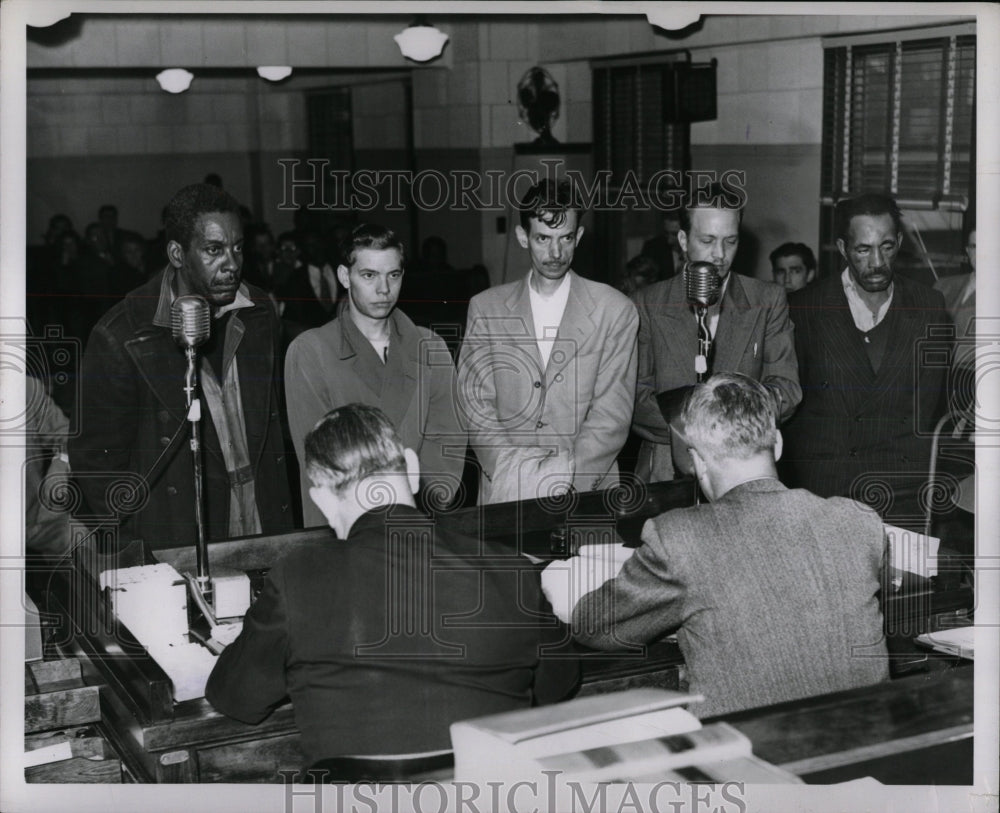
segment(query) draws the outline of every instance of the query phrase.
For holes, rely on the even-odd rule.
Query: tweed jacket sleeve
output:
[[[686,591],[684,583],[671,573],[667,552],[653,519],[645,523],[642,533],[643,543],[625,563],[617,577],[606,582],[599,588],[583,596],[573,609],[571,629],[576,640],[595,649],[610,650],[627,648],[652,641],[679,628],[686,618],[685,601]]]

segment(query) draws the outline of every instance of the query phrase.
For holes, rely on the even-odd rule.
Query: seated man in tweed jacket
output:
[[[872,509],[845,498],[822,499],[804,490],[788,490],[776,477],[775,462],[781,451],[774,397],[759,383],[738,373],[717,374],[688,393],[677,429],[685,442],[700,486],[710,503],[670,511],[646,522],[641,544],[630,557],[606,557],[605,573],[613,576],[571,605],[565,587],[582,583],[579,567],[594,572],[593,555],[550,564],[543,575],[543,586],[557,614],[571,620],[574,637],[588,646],[607,650],[634,647],[675,631],[687,666],[690,690],[706,698],[691,711],[703,717],[871,684],[889,677],[878,591],[885,543],[882,521]]]

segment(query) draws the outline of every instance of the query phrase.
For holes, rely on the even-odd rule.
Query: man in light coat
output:
[[[483,504],[558,495],[571,488],[581,492],[610,488],[619,484],[616,457],[626,441],[634,397],[638,319],[632,302],[610,286],[582,278],[571,270],[573,257],[584,231],[580,221],[583,212],[572,186],[547,180],[533,186],[520,202],[520,224],[515,228],[518,241],[529,253],[530,271],[523,279],[489,289],[470,300],[467,330],[458,366],[458,399],[462,418],[481,467],[479,503]]]

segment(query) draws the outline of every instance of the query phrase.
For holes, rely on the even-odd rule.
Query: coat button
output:
[[[849,452],[850,457],[857,457],[857,450],[856,448],[852,448]]]
[[[160,421],[165,423],[170,420],[170,413],[166,410],[159,410],[157,414]]]
[[[554,379],[556,383],[561,382],[562,382],[563,378],[562,374],[557,374]]]
[[[820,387],[823,389],[829,389],[830,385],[828,381],[824,381],[820,383]]]
[[[176,496],[178,492],[177,493],[177,488],[173,486],[168,486],[166,490],[167,490],[168,495],[172,496]]]
[[[161,446],[162,445],[166,447],[170,444],[170,438],[166,436],[162,436],[160,439]]]
[[[534,387],[536,388],[540,388],[541,386],[541,382],[536,380],[534,383]]]
[[[541,421],[538,421],[536,424],[536,428],[538,429],[542,428],[545,424]]]

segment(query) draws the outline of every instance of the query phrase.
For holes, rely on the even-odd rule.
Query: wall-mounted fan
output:
[[[517,85],[518,113],[522,120],[527,121],[529,125],[538,135],[533,143],[538,145],[558,143],[551,131],[559,115],[560,99],[558,85],[550,74],[543,68],[536,66],[527,71]]]

